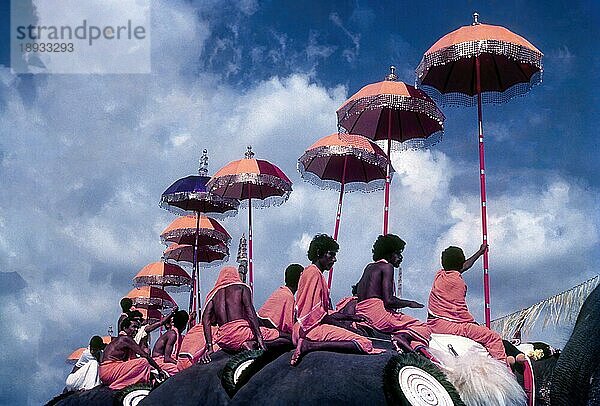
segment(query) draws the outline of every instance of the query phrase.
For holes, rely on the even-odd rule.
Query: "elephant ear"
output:
[[[443,372],[429,360],[415,353],[409,353],[392,357],[385,366],[383,377],[383,389],[388,404],[408,406],[424,405],[457,406],[465,406],[454,386],[447,379]]]

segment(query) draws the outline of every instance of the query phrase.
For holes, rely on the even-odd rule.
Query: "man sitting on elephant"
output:
[[[280,331],[281,336],[289,337],[291,345],[291,339],[292,329],[295,322],[295,313],[294,315],[295,300],[294,296],[297,290],[300,277],[303,270],[303,266],[298,264],[290,264],[285,271],[285,286],[282,286],[275,290],[258,311],[259,321],[265,327],[275,328]]]
[[[428,308],[428,323],[433,333],[460,335],[472,339],[485,347],[493,358],[507,362],[506,353],[500,335],[484,326],[478,325],[468,309],[466,302],[467,287],[461,275],[472,267],[475,262],[487,250],[487,244],[482,244],[479,250],[466,260],[463,250],[459,247],[451,246],[442,252],[441,259],[443,269],[436,273],[429,297]]]
[[[179,372],[177,365],[177,361],[181,344],[182,336],[182,332],[184,331],[189,319],[189,315],[185,310],[180,310],[175,313],[166,326],[167,327],[167,331],[159,337],[155,344],[152,352],[152,356],[159,366],[171,376]]]
[[[356,315],[364,317],[369,326],[380,332],[391,334],[393,342],[400,348],[416,350],[420,352],[424,351],[429,342],[431,331],[427,324],[398,311],[402,307],[423,308],[423,304],[410,300],[405,300],[394,296],[394,268],[399,267],[402,260],[402,252],[405,246],[405,242],[394,234],[387,234],[378,236],[372,248],[374,262],[367,265],[357,286],[358,303],[356,305]]]
[[[214,337],[214,341],[221,349],[232,351],[259,349],[266,350],[267,344],[280,345],[282,340],[288,342],[289,340],[280,337],[280,333],[275,329],[263,327],[259,327],[258,318],[252,300],[251,288],[241,281],[238,271],[235,267],[228,266],[222,269],[213,289],[208,294],[202,316],[202,323],[206,344],[200,362],[207,363],[211,361],[210,355],[214,352],[211,325],[218,325],[218,329]]]
[[[308,257],[313,263],[305,268],[299,280],[296,304],[297,314],[297,322],[294,326],[292,338],[297,346],[291,359],[291,365],[296,365],[304,355],[310,352],[319,350],[340,352],[376,354],[384,351],[373,348],[372,342],[368,338],[354,333],[344,328],[343,321],[364,321],[362,317],[330,312],[330,303],[328,286],[322,274],[326,270],[330,270],[336,261],[336,255],[340,245],[328,235],[320,234],[313,238],[309,246]]]

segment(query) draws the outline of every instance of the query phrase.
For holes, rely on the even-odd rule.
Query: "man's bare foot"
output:
[[[301,359],[304,354],[303,354],[305,339],[301,338],[299,338],[295,349],[290,361],[290,365],[295,366],[299,363]]]

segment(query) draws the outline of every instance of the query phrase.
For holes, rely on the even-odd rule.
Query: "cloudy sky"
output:
[[[600,59],[593,39],[598,37],[599,9],[595,2],[500,1],[412,2],[375,1],[285,2],[247,0],[153,1],[151,13],[152,74],[110,75],[17,75],[10,70],[9,3],[3,0],[0,21],[0,317],[4,329],[0,341],[0,404],[41,404],[61,391],[70,368],[64,358],[95,334],[104,335],[119,315],[118,300],[131,289],[131,279],[145,264],[159,260],[163,249],[158,236],[174,217],[157,206],[162,191],[177,179],[195,172],[202,149],[209,149],[211,174],[232,160],[240,159],[250,143],[258,157],[276,163],[294,183],[290,199],[283,205],[254,212],[256,302],[258,306],[282,281],[282,271],[291,261],[306,264],[306,246],[315,232],[333,233],[337,192],[318,189],[302,180],[296,169],[297,159],[311,143],[336,131],[336,109],[360,87],[383,79],[391,64],[397,66],[400,80],[414,84],[414,71],[423,53],[441,36],[471,21],[471,13],[478,10],[481,22],[502,25],[528,39],[545,54],[543,83],[526,96],[502,105],[484,105],[493,317],[501,316],[566,289],[597,274],[598,261],[600,185],[597,140]],[[390,230],[407,241],[403,264],[405,296],[425,303],[441,250],[452,243],[473,252],[480,244],[479,195],[475,108],[446,108],[445,139],[430,150],[406,152],[392,157],[397,174],[392,185]],[[332,295],[335,301],[347,294],[370,258],[370,248],[381,229],[383,192],[348,194],[344,200],[339,253]],[[468,300],[473,313],[483,322],[481,263],[464,276],[469,286]],[[222,222],[233,237],[232,253],[247,225],[247,211],[243,208],[237,216]],[[542,331],[536,338],[564,344],[568,331]],[[218,268],[203,270],[204,292],[214,282]],[[108,14],[124,15],[120,1],[111,1]],[[49,12],[68,14],[72,10],[56,7]],[[181,295],[179,305],[188,306]],[[424,319],[423,311],[412,313]]]

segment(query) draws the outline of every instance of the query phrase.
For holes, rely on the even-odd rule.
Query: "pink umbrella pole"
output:
[[[481,203],[482,233],[482,243],[488,243],[487,222],[486,191],[484,149],[484,145],[482,117],[481,87],[480,80],[480,62],[477,56],[475,60],[476,66],[476,77],[478,109],[478,123],[479,145],[480,177]],[[485,316],[485,324],[489,329],[491,320],[490,297],[490,286],[488,268],[489,270],[488,253],[487,249],[483,255],[484,286]]]
[[[248,203],[249,222],[248,241],[248,252],[249,274],[249,285],[251,290],[253,296],[253,246],[252,242],[253,238],[252,233],[252,210],[251,199],[249,196]],[[251,185],[248,185],[249,190]]]
[[[347,165],[347,155],[344,158],[344,163],[341,182],[340,192],[337,211],[333,239],[337,241],[341,216],[343,197],[345,185],[345,181]],[[328,288],[331,289],[333,271],[333,267],[329,272],[328,279]]]
[[[385,189],[384,217],[383,224],[383,235],[386,235],[388,232],[389,210],[390,195],[391,171],[391,113],[391,108],[388,113],[388,142],[387,147],[388,163],[386,172]]]

